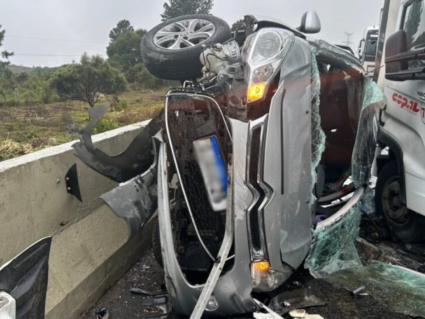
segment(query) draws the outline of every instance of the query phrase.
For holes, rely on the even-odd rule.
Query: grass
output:
[[[40,149],[65,143],[77,139],[68,132],[67,125],[70,121],[74,121],[77,127],[84,127],[89,122],[88,105],[82,102],[68,101],[56,103],[30,105],[10,107],[0,106],[0,161],[9,159],[33,152]],[[112,104],[108,113],[100,120],[93,130],[95,134],[142,121],[150,118],[163,107],[163,97],[167,89],[163,89],[155,92],[147,90],[126,92],[120,96],[118,101],[104,96],[97,106],[104,105],[108,101]]]

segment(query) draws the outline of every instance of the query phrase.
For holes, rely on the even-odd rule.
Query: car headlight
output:
[[[268,86],[278,71],[283,61],[290,50],[294,42],[294,35],[284,29],[272,28],[265,28],[248,37],[244,46],[242,56],[247,65],[245,73],[245,78],[248,84],[248,102],[258,101],[265,96]]]

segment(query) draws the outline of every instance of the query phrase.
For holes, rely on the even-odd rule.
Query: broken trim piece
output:
[[[154,157],[151,147],[151,139],[162,127],[162,111],[155,115],[152,119],[133,140],[125,151],[115,156],[111,156],[100,150],[93,144],[92,137],[92,130],[98,120],[106,113],[109,108],[109,103],[106,106],[89,108],[89,112],[92,119],[88,125],[83,130],[78,130],[73,123],[68,125],[69,131],[77,136],[81,141],[73,145],[77,157],[88,166],[99,173],[119,183],[125,182],[149,169]]]
[[[120,185],[114,189],[102,195],[101,197],[117,216],[126,220],[129,230],[129,239],[133,238],[146,223],[155,212],[158,206],[157,195],[157,162],[158,157],[157,152],[157,139],[152,140],[154,155],[154,161],[151,167],[143,174],[136,177],[131,180]],[[163,131],[161,131],[156,135],[161,135]]]
[[[281,316],[272,310],[256,299],[254,297],[254,302],[256,303],[258,307],[266,311],[267,311],[268,315],[267,317],[264,316],[260,313],[254,313],[254,318],[261,319],[284,319]],[[257,314],[261,314],[260,316]]]
[[[333,215],[325,220],[318,223],[315,231],[319,231],[323,230],[338,221],[351,211],[349,210],[354,207],[360,200],[364,192],[364,188],[358,188],[354,193],[350,200],[339,210]]]

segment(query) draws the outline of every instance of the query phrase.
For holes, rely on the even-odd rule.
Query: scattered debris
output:
[[[145,306],[155,306],[167,304],[168,300],[168,297],[166,296],[158,296],[160,297],[148,298],[143,300],[142,303]]]
[[[109,311],[105,308],[104,308],[100,310],[96,313],[97,317],[95,318],[100,319],[110,319],[112,318],[109,313]]]
[[[277,312],[278,314],[282,315],[296,309],[300,309],[317,306],[323,306],[327,304],[327,301],[319,298],[314,295],[312,295],[310,291],[306,289],[300,289],[292,291],[285,292],[276,296],[271,300],[269,304],[270,308]]]
[[[255,303],[256,303],[258,307],[266,311],[268,313],[266,314],[258,312],[254,313],[254,318],[259,319],[283,319],[280,315],[269,308],[259,301],[255,299],[253,299]]]
[[[303,318],[305,317],[307,313],[306,310],[302,309],[297,309],[295,310],[291,310],[289,313],[290,316],[294,318]]]
[[[365,286],[360,286],[360,287],[352,291],[353,296],[354,295],[357,295],[363,292],[366,288]]]
[[[257,319],[275,319],[275,317],[272,317],[274,316],[268,313],[265,313],[257,312],[253,314],[254,318]],[[279,318],[281,318],[280,316]]]
[[[168,298],[167,294],[157,294],[159,295],[154,295],[154,297],[145,299],[142,301],[142,305],[145,306],[151,306],[156,308],[162,311],[163,315],[168,314],[171,312],[172,308]]]
[[[142,295],[151,296],[153,296],[156,295],[148,291],[140,289],[141,288],[130,288],[130,292],[133,294]]]

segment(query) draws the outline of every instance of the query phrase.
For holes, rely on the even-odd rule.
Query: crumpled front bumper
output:
[[[252,289],[250,267],[251,260],[248,242],[248,235],[246,215],[246,211],[253,199],[252,193],[244,183],[246,168],[247,124],[236,120],[229,120],[232,127],[233,143],[233,152],[234,156],[232,168],[233,172],[232,188],[233,192],[232,212],[234,217],[234,244],[235,258],[233,268],[222,276],[218,281],[213,294],[217,301],[219,307],[214,311],[206,311],[205,315],[219,316],[253,312],[256,306],[251,296]],[[179,313],[189,315],[191,314],[202,291],[204,285],[191,285],[186,279],[177,261],[172,234],[172,228],[170,214],[170,204],[168,182],[167,145],[161,142],[158,161],[158,199],[160,234],[166,285],[173,308]]]

